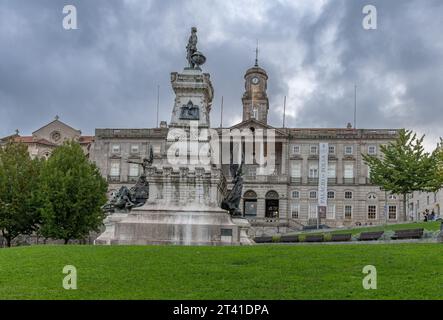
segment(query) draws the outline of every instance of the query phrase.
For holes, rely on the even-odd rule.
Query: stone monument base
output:
[[[106,228],[105,232],[96,239],[95,244],[108,245],[159,245],[163,244],[182,245],[231,245],[252,244],[246,233],[250,226],[248,221],[244,219],[232,218],[225,210],[203,206],[203,208],[189,206],[183,207],[175,206],[160,207],[157,205],[147,204],[141,207],[133,209],[130,213],[124,214],[116,213],[108,217],[105,224]]]

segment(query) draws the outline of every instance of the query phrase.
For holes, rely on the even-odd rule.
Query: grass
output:
[[[395,224],[375,226],[362,227],[330,231],[325,230],[321,232],[313,231],[292,232],[287,234],[296,234],[300,235],[300,241],[304,241],[306,235],[318,235],[323,234],[326,240],[330,239],[332,234],[346,234],[350,233],[354,236],[363,232],[386,231],[384,232],[390,231],[412,229],[417,229],[422,228],[426,231],[432,232],[436,231],[440,229],[441,222],[437,221],[433,221],[429,222],[417,222],[402,224]],[[278,242],[280,237],[281,236],[275,236],[274,241]]]
[[[443,299],[443,245],[435,243],[409,244],[349,245],[301,245],[297,246],[271,245],[231,247],[129,246],[37,246],[0,249],[0,299]],[[63,290],[62,285],[63,275],[62,270],[65,265],[75,265],[78,273],[78,290]],[[362,286],[363,275],[362,268],[366,265],[373,265],[377,267],[378,281],[378,290],[364,290]]]

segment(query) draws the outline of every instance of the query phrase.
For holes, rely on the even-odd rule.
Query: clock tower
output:
[[[258,60],[256,56],[255,65],[247,70],[244,77],[245,81],[245,91],[242,98],[243,110],[243,121],[254,119],[267,125],[267,119],[269,107],[269,103],[266,91],[267,89],[267,83],[268,77],[265,70],[258,66]]]

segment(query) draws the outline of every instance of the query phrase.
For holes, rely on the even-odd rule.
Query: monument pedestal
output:
[[[231,219],[229,215],[224,210],[211,208],[183,207],[170,206],[166,208],[148,204],[142,207],[132,210],[128,216],[115,224],[114,228],[114,234],[109,233],[103,234],[107,239],[106,243],[113,244],[141,245],[154,244],[195,245],[231,245],[240,243],[240,235],[239,228]],[[102,236],[100,240],[106,240]]]
[[[180,168],[176,170],[170,167],[158,168],[152,167],[147,178],[150,186],[150,198],[143,206],[133,209],[127,213],[114,213],[105,220],[106,231],[96,239],[95,244],[112,245],[136,245],[159,244],[188,245],[246,245],[252,243],[247,234],[250,225],[246,219],[238,218],[232,218],[229,213],[219,207],[226,184],[224,177],[218,168],[196,168],[192,170],[188,168]]]

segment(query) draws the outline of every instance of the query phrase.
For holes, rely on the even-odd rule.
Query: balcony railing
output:
[[[319,184],[318,183],[319,180],[318,177],[308,177],[308,184],[313,185]]]
[[[290,181],[293,184],[300,185],[302,182],[302,178],[300,177],[292,177],[291,176]]]
[[[355,178],[343,178],[343,184],[355,184]]]
[[[332,178],[330,178],[332,177],[328,178],[328,185],[333,185],[337,184],[337,179],[336,177]]]
[[[118,176],[108,175],[108,182],[120,182],[120,176]]]
[[[139,177],[137,176],[128,176],[127,179],[128,182],[137,182],[137,181]]]

